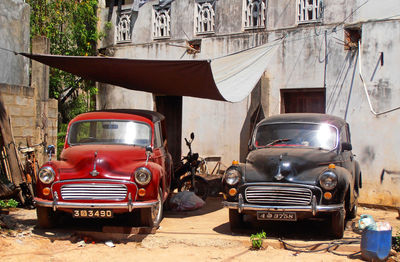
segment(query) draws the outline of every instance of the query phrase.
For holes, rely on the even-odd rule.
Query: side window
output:
[[[161,125],[160,122],[156,122],[158,123],[155,123],[155,137],[154,146],[155,148],[159,148],[162,147],[163,144],[162,135]]]
[[[340,133],[340,142],[350,142],[349,139],[347,126],[345,126],[341,128]]]

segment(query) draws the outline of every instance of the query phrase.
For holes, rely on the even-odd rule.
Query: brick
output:
[[[48,113],[48,118],[55,119],[57,118],[58,110],[55,108],[49,108]]]
[[[22,88],[24,87],[18,86],[12,85],[14,86],[10,86],[10,94],[12,94],[20,96],[22,93]]]
[[[13,125],[12,131],[15,138],[16,139],[19,137],[23,137],[23,128],[15,127]]]
[[[11,109],[9,110],[8,111],[9,115],[13,117],[18,116],[22,115],[21,114],[21,107],[18,107],[14,106],[9,108]]]
[[[16,98],[16,104],[19,105],[23,106],[27,105],[29,101],[28,100],[26,97],[18,96]]]
[[[14,117],[12,120],[12,126],[15,127],[27,127],[27,119],[22,117]]]
[[[29,128],[24,128],[22,133],[24,137],[31,136],[35,135],[34,134],[33,130]]]
[[[30,97],[34,97],[34,88],[28,87],[23,87],[22,90],[22,94],[25,96]]]
[[[2,94],[3,100],[5,104],[6,105],[14,105],[15,103],[15,96],[7,94],[3,94],[3,96]]]

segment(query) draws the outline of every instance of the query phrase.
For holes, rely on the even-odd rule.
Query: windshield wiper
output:
[[[280,138],[282,139],[277,139],[265,145],[257,147],[258,148],[262,148],[274,145],[278,143],[284,142],[292,140],[293,139],[284,138]]]

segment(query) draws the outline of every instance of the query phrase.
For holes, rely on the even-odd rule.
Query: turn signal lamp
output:
[[[336,167],[335,164],[331,163],[333,164],[329,164],[328,168],[330,169],[334,169]]]
[[[332,198],[332,194],[329,192],[325,192],[324,194],[324,198],[328,200],[330,200]]]
[[[142,197],[146,195],[146,190],[144,188],[140,188],[138,192],[138,194],[141,198]]]
[[[47,196],[50,195],[51,191],[50,188],[46,187],[44,189],[43,187],[42,193],[43,191],[43,195]]]
[[[234,196],[238,193],[237,192],[236,188],[231,188],[229,191],[229,195],[233,197]]]
[[[239,165],[239,161],[235,160],[233,160],[232,163],[232,165]]]

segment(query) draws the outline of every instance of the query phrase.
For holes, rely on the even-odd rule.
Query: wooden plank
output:
[[[0,130],[7,153],[7,157],[11,172],[12,182],[18,187],[24,182],[23,173],[18,157],[17,152],[15,145],[15,141],[13,139],[10,121],[9,117],[7,113],[1,93],[0,94]],[[22,204],[26,203],[22,195],[23,194],[19,194],[19,199]]]

